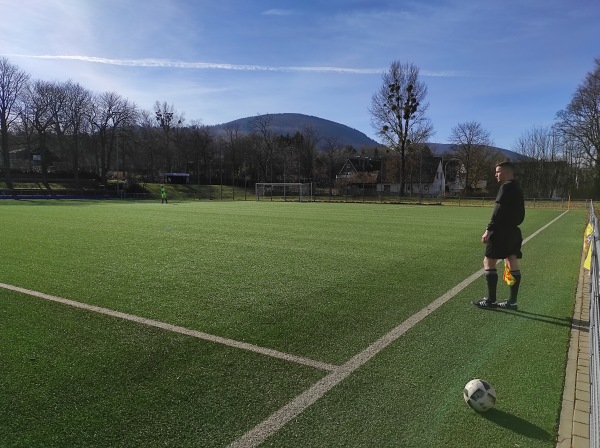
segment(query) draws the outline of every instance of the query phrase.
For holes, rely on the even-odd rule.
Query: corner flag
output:
[[[509,286],[512,286],[515,282],[516,281],[512,274],[511,273],[505,261],[505,263],[503,279]]]
[[[588,270],[592,269],[591,268],[592,249],[592,245],[594,229],[591,223],[588,223],[584,233],[584,250],[587,250],[586,258],[585,258],[583,267]]]

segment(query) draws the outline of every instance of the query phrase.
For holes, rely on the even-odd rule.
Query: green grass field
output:
[[[483,249],[480,238],[491,212],[491,208],[360,204],[242,202],[188,202],[180,203],[51,201],[0,201],[1,257],[0,282],[211,334],[339,366],[481,268]],[[554,447],[574,296],[578,276],[586,211],[573,209],[525,244],[519,312],[478,310],[468,303],[485,295],[485,282],[481,277],[403,335],[265,441],[264,446]],[[0,289],[0,447],[130,447],[225,447],[327,375],[327,371]],[[496,409],[479,416],[462,401],[462,386],[475,376],[490,380],[499,395]],[[522,229],[525,238],[562,214],[565,210],[529,209]],[[509,290],[501,283],[500,297]]]

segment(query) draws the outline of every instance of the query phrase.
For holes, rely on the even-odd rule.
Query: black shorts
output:
[[[486,243],[485,257],[493,259],[504,259],[510,256],[515,255],[518,259],[522,258],[521,246],[522,244],[522,235],[519,227],[516,227],[508,229],[503,229],[498,231],[494,231]]]

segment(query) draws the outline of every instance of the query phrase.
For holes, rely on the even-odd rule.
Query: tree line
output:
[[[196,120],[186,124],[184,115],[166,102],[156,102],[152,111],[144,110],[116,92],[95,93],[71,80],[65,82],[35,80],[5,58],[0,58],[0,116],[3,177],[8,189],[13,187],[13,178],[23,172],[39,172],[46,184],[53,170],[74,179],[93,176],[105,184],[110,177],[129,176],[148,181],[158,180],[160,173],[184,172],[193,174],[194,181],[199,184],[226,184],[244,186],[256,182],[317,182],[327,185],[344,157],[356,151],[355,147],[342,147],[334,138],[323,139],[309,128],[290,136],[273,133],[270,115],[259,115],[252,120],[252,133],[242,133],[237,125],[227,126],[220,134]]]
[[[336,175],[347,157],[359,154],[384,160],[386,178],[381,181],[401,183],[401,195],[423,157],[432,155],[427,143],[433,132],[433,124],[427,116],[427,85],[419,78],[419,67],[394,61],[382,76],[382,86],[373,96],[370,109],[371,123],[381,139],[382,145],[374,148],[356,148],[341,145],[333,138],[322,138],[311,127],[289,136],[273,132],[269,115],[258,115],[252,119],[250,133],[243,132],[234,124],[219,132],[197,120],[187,124],[183,114],[166,102],[157,101],[152,111],[144,110],[116,92],[92,92],[73,80],[67,82],[36,80],[4,57],[0,61],[0,137],[3,177],[8,189],[13,188],[13,177],[38,170],[46,185],[52,170],[76,180],[85,177],[94,177],[105,184],[110,177],[130,177],[148,181],[155,181],[160,172],[189,172],[197,184],[227,184],[237,186],[249,186],[256,182],[314,182],[331,190]],[[600,58],[596,58],[594,68],[577,88],[569,105],[557,113],[554,125],[547,127],[535,127],[516,139],[513,150],[524,156],[520,164],[520,178],[527,196],[554,197],[570,194],[576,197],[594,197],[600,188]],[[444,159],[458,161],[465,194],[476,190],[478,182],[493,178],[493,169],[500,156],[493,148],[491,134],[479,122],[464,122],[453,128],[449,141],[455,150]]]
[[[512,150],[523,156],[518,162],[520,179],[526,196],[548,198],[569,196],[584,198],[597,198],[600,193],[600,58],[596,58],[592,69],[576,89],[569,104],[556,114],[555,124],[545,127],[534,127],[516,139]],[[419,79],[419,69],[413,64],[402,64],[395,60],[384,75],[382,85],[373,97],[371,107],[372,125],[378,132],[385,145],[399,155],[399,170],[402,183],[409,179],[410,166],[416,164],[423,151],[423,147],[433,133],[433,125],[426,115],[428,105],[425,101],[428,87]],[[449,140],[454,149],[445,159],[459,161],[461,181],[466,194],[475,191],[480,180],[493,180],[494,165],[503,157],[493,148],[493,138],[480,122],[463,122],[453,128]]]

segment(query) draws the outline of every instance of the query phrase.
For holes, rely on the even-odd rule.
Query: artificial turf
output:
[[[484,280],[477,281],[423,321],[309,409],[299,419],[269,440],[265,446],[454,447],[554,447],[555,443],[574,296],[580,259],[581,235],[580,215],[565,216],[524,246],[523,279],[519,311],[477,309],[468,303],[485,289]],[[462,402],[462,388],[471,378],[485,378],[492,383],[498,395],[497,407],[485,414],[477,414]],[[506,285],[499,285],[499,292],[509,293]]]
[[[101,202],[21,201],[0,203],[0,226],[3,230],[3,282],[332,363],[341,363],[480,268],[483,249],[479,239],[492,209],[480,208],[294,203],[193,203]],[[518,313],[482,311],[466,305],[483,294],[483,280],[474,283],[312,406],[298,420],[266,442],[274,446],[476,446],[481,439],[485,446],[552,446],[559,406],[569,325],[586,213],[572,210],[524,246],[522,304]],[[0,290],[1,336],[6,343],[0,347],[7,379],[0,386],[6,419],[0,419],[0,441],[10,446],[60,446],[61,441],[87,440],[85,446],[191,446],[224,446],[322,376],[323,372],[127,323]],[[461,403],[462,385],[475,376],[486,376],[498,390],[499,406],[484,419]],[[523,232],[525,237],[562,213],[554,210],[528,210]]]
[[[257,416],[275,410],[285,396],[291,398],[324,375],[320,371],[137,324],[3,291],[0,295],[1,346],[0,417],[0,447],[99,447],[168,446],[175,447],[224,446],[239,432],[252,423]]]

